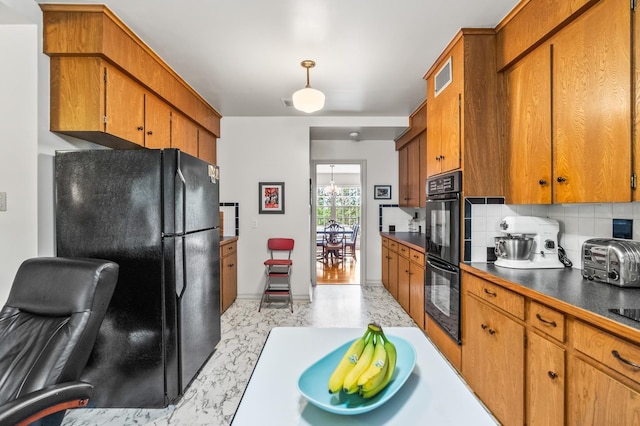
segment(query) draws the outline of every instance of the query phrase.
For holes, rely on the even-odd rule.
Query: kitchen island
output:
[[[385,334],[391,339],[396,335],[413,344],[417,355],[415,368],[405,384],[384,404],[369,412],[352,416],[334,414],[316,407],[308,402],[297,389],[298,379],[307,368],[336,348],[353,339],[361,336],[364,330],[360,328],[331,328],[275,327],[270,333],[232,422],[233,425],[267,424],[272,425],[346,425],[350,424],[373,425],[405,425],[422,424],[445,425],[496,425],[496,421],[472,392],[455,370],[417,327],[385,327]]]

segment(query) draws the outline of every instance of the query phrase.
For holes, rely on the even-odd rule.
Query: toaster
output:
[[[640,241],[625,240],[608,238],[587,239],[582,246],[582,276],[588,279],[607,283],[623,287],[640,287]]]

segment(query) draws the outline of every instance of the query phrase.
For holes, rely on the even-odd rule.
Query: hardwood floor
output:
[[[349,256],[345,260],[337,263],[330,262],[316,261],[316,269],[317,283],[318,285],[329,284],[353,284],[360,285],[360,266],[358,262]],[[356,250],[356,258],[360,259],[360,250]]]

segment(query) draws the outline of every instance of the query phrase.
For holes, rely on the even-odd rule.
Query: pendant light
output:
[[[319,111],[324,107],[325,99],[325,95],[320,91],[310,87],[309,69],[315,66],[315,62],[312,60],[303,60],[300,65],[306,69],[307,82],[305,87],[295,92],[292,97],[293,104],[296,109],[308,113]]]
[[[335,184],[333,172],[334,168],[334,165],[330,165],[331,169],[331,175],[330,184],[325,188],[325,192],[331,195],[335,196],[338,192],[338,188]]]

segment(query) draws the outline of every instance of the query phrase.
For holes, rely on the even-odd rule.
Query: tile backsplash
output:
[[[623,219],[632,220],[633,226],[633,240],[640,240],[640,203],[569,204],[549,205],[511,205],[486,202],[496,199],[469,198],[465,200],[465,223],[467,227],[471,224],[470,231],[465,229],[465,261],[482,262],[487,262],[487,248],[494,248],[494,237],[504,235],[500,232],[499,225],[502,218],[506,216],[533,216],[553,218],[560,222],[559,243],[565,250],[567,256],[573,263],[573,268],[581,268],[581,248],[584,241],[591,238],[613,237],[613,219]]]
[[[399,207],[397,204],[381,204],[379,207],[379,230],[385,232],[389,232],[389,225],[395,226],[395,232],[407,232],[412,231],[417,232],[420,228],[424,233],[425,227],[425,209]],[[415,229],[410,229],[412,225]],[[417,219],[414,218],[417,214]]]

